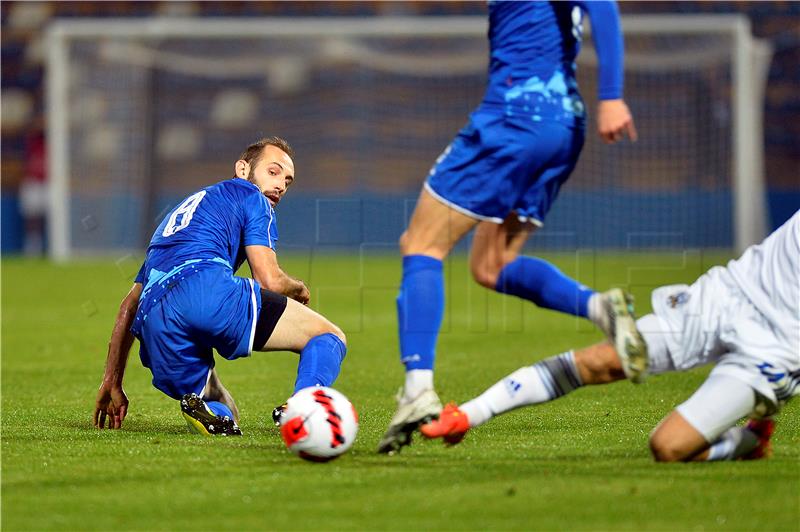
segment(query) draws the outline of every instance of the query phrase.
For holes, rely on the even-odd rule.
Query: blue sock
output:
[[[533,257],[520,256],[504,267],[498,278],[495,290],[502,293],[514,295],[532,302],[540,307],[554,310],[582,317],[588,317],[588,301],[594,291],[580,284],[576,281],[566,276],[553,265],[541,259]]]
[[[442,261],[425,255],[411,255],[403,257],[403,277],[397,300],[397,306],[401,360],[406,365],[406,370],[425,369],[433,369],[435,356],[435,347],[444,312],[444,286]]]
[[[223,416],[227,416],[232,419],[234,418],[233,414],[229,407],[223,403],[216,401],[206,401],[206,404],[208,407],[215,415],[225,417]]]
[[[314,386],[331,386],[338,376],[342,362],[346,355],[346,346],[339,337],[331,333],[327,333],[312,338],[301,351],[294,391],[295,393],[301,389]]]

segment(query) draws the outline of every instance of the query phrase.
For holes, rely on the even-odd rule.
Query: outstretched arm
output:
[[[618,11],[616,2],[604,1],[589,1],[580,3],[589,16],[592,26],[592,33],[599,64],[598,96],[599,102],[597,113],[598,133],[605,142],[610,144],[622,139],[626,135],[634,142],[638,137],[632,116],[623,98],[623,84],[624,46]]]
[[[108,428],[119,429],[127,413],[128,401],[127,397],[122,386],[123,378],[129,353],[134,337],[130,330],[132,324],[135,317],[143,287],[141,283],[136,282],[122,302],[119,309],[109,344],[104,376],[97,394],[93,419],[95,428],[105,428],[108,419]]]
[[[303,304],[308,304],[310,299],[310,292],[304,283],[300,280],[292,278],[283,271],[278,264],[275,251],[269,247],[260,245],[249,245],[245,247],[248,261],[254,279],[264,288],[287,296]]]

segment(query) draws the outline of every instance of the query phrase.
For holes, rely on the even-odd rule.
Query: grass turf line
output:
[[[268,415],[291,391],[297,356],[283,353],[256,354],[250,359],[218,363],[220,375],[241,406],[244,438],[210,440],[189,433],[174,401],[154,390],[134,348],[125,382],[131,409],[122,431],[92,430],[90,417],[116,309],[139,266],[134,261],[80,262],[63,267],[37,261],[5,259],[2,263],[2,527],[6,530],[53,529],[530,529],[796,529],[800,514],[797,502],[800,471],[800,427],[797,402],[790,404],[779,419],[773,459],[751,463],[653,464],[646,449],[648,432],[673,406],[691,395],[708,370],[652,378],[644,387],[626,383],[584,389],[552,404],[516,411],[470,433],[464,443],[454,449],[418,439],[397,457],[377,456],[373,451],[395,408],[393,396],[403,377],[397,355],[394,304],[400,263],[392,257],[285,257],[285,270],[310,282],[314,307],[346,330],[350,349],[337,388],[349,396],[360,412],[361,428],[356,446],[348,455],[328,464],[308,464],[286,452]],[[463,256],[447,263],[448,306],[437,359],[437,387],[444,400],[464,401],[518,367],[600,338],[591,327],[573,318],[535,309],[522,301],[489,293],[470,281]],[[626,286],[635,293],[640,315],[649,310],[649,290],[664,283],[689,282],[725,256],[712,254],[602,256],[546,255],[567,273],[595,287]]]

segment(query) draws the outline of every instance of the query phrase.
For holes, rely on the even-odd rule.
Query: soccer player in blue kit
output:
[[[306,306],[311,295],[304,283],[284,273],[276,259],[277,228],[274,209],[295,178],[291,147],[282,139],[270,136],[249,146],[234,164],[235,177],[205,188],[187,198],[167,215],[153,234],[144,263],[120,307],[109,345],[105,372],[96,400],[93,423],[98,427],[119,428],[127,414],[128,400],[121,383],[134,336],[140,340],[140,359],[152,371],[154,387],[180,402],[183,416],[191,428],[203,434],[240,435],[237,405],[216,374],[212,349],[229,360],[250,355],[252,351],[288,350],[300,353],[295,390],[317,385],[328,386],[335,381],[346,353],[346,337],[338,327]],[[253,276],[252,280],[233,275],[247,259]]]
[[[397,304],[401,358],[406,370],[405,383],[398,397],[398,408],[377,450],[392,454],[411,442],[412,431],[439,414],[442,405],[432,385],[435,347],[444,307],[443,260],[464,235],[477,225],[470,254],[470,269],[476,281],[487,288],[529,300],[538,306],[588,318],[598,325],[618,348],[626,375],[638,382],[646,372],[646,345],[635,328],[630,297],[619,289],[599,294],[574,281],[544,260],[519,255],[527,239],[542,223],[559,191],[577,162],[584,140],[586,113],[575,79],[575,59],[580,49],[582,12],[589,14],[599,65],[597,128],[606,144],[637,136],[632,117],[623,99],[623,44],[616,2],[603,1],[527,2],[489,1],[490,61],[486,94],[470,120],[435,163],[428,176],[407,229],[400,240],[404,269]]]

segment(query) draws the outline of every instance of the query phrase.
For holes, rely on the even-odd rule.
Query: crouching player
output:
[[[282,139],[273,136],[250,145],[235,162],[235,177],[208,187],[188,197],[161,222],[150,242],[144,263],[118,313],[109,346],[105,372],[96,400],[93,424],[98,427],[120,428],[129,406],[122,384],[128,355],[134,336],[140,340],[140,361],[153,372],[152,385],[181,403],[182,413],[190,427],[203,434],[240,435],[237,406],[215,371],[213,349],[228,360],[250,355],[252,351],[286,350],[300,353],[295,390],[317,385],[328,386],[335,381],[346,353],[345,336],[338,327],[306,306],[311,295],[304,283],[285,274],[277,263],[275,248],[277,233],[274,210],[295,178],[291,147]],[[254,279],[233,275],[247,258]]]
[[[651,434],[650,447],[656,461],[702,461],[762,458],[771,454],[770,437],[774,429],[773,415],[793,396],[800,391],[800,220],[800,210],[761,244],[748,248],[740,258],[723,267],[714,267],[690,286],[678,285],[659,288],[652,293],[653,313],[638,320],[637,324],[648,345],[650,373],[680,371],[711,363],[715,364],[707,379],[693,395],[668,415]],[[606,342],[595,346],[558,355],[512,373],[478,397],[458,407],[452,404],[445,407],[438,420],[423,426],[421,432],[429,438],[443,437],[447,443],[458,443],[470,428],[480,425],[497,415],[522,406],[552,401],[584,385],[609,383],[625,377],[615,348]],[[747,426],[736,425],[740,418],[751,416]]]

